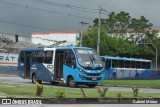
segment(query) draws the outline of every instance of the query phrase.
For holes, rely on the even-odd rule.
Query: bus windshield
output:
[[[103,68],[103,63],[100,57],[96,51],[91,49],[75,49],[76,51],[75,50],[78,62],[83,68],[88,69],[97,69],[98,70]]]

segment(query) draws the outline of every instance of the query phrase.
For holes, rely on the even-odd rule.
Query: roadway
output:
[[[11,84],[19,85],[32,86],[35,84],[31,83],[31,80],[25,79],[22,78],[17,76],[17,75],[1,74],[0,75],[0,83]],[[91,89],[100,88],[107,87],[110,89],[108,90],[115,91],[125,91],[132,92],[132,91],[131,87],[118,87],[102,86],[97,86],[94,88],[89,88],[85,86],[81,86],[84,88]],[[148,88],[140,88],[140,92],[149,93],[160,93],[160,89]],[[56,85],[57,86],[50,84],[52,83],[47,82],[49,83],[46,82],[42,82],[42,85],[47,86],[51,86],[59,88],[70,88],[68,87],[64,84]]]

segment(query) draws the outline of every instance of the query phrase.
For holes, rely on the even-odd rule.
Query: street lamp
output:
[[[83,26],[89,24],[89,23],[82,21],[80,22],[79,23]],[[82,45],[82,38],[83,40],[82,35],[82,31],[81,31],[80,44],[81,47]]]
[[[138,43],[137,41],[136,45],[142,44],[147,45],[151,45],[155,48],[156,52],[156,71],[157,69],[157,64],[158,54],[157,47],[152,43]]]

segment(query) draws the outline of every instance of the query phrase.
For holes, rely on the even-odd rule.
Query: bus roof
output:
[[[105,55],[107,56],[100,56],[106,59],[111,59],[124,60],[137,61],[142,61],[151,62],[151,60],[144,59],[140,58],[131,58],[123,57],[115,56],[117,57],[109,56]]]
[[[63,47],[54,47],[40,48],[22,48],[21,51],[36,51],[45,50],[45,49],[49,50],[62,49],[72,49],[76,48],[83,49],[91,49],[93,48],[83,47],[70,46],[67,46]]]

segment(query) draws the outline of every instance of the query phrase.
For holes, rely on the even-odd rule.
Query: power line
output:
[[[65,4],[58,3],[54,2],[51,2],[43,0],[30,0],[32,1],[43,4],[48,5],[60,7],[64,7],[71,8],[72,9],[81,11],[94,13],[98,13],[98,10],[100,9],[93,9],[84,7],[76,6]],[[110,14],[110,12],[109,12],[104,9],[102,9],[103,12],[101,13],[105,14],[106,13]]]
[[[45,12],[49,13],[62,15],[74,17],[80,18],[91,19],[93,20],[95,18],[81,16],[73,14],[71,14],[67,13],[69,14],[55,11],[47,10],[39,8],[37,8],[27,5],[22,5],[9,2],[4,1],[0,1],[0,3],[1,3],[14,6],[17,7],[26,8],[24,9],[29,9],[37,11]]]
[[[17,35],[16,33],[12,33],[4,32],[0,31],[0,33],[8,35],[15,35],[13,36]],[[28,38],[32,38],[28,35],[26,35],[18,34],[19,36]]]
[[[30,0],[36,2],[43,4],[55,6],[61,7],[65,7],[75,9],[83,9],[85,12],[85,10],[89,11],[90,9],[90,13],[91,12],[95,11],[94,12],[99,10],[97,9],[95,9],[91,8],[93,9],[89,8],[83,7],[71,5],[67,4],[63,4],[54,2],[51,2],[43,0]],[[98,13],[97,11],[96,13]]]
[[[17,23],[3,20],[0,19],[0,22],[12,24],[25,27],[29,27],[38,29],[49,30],[54,30],[52,29],[45,28],[34,26],[22,24]]]

